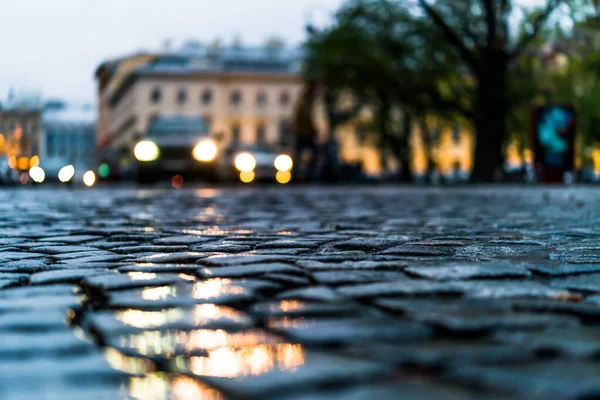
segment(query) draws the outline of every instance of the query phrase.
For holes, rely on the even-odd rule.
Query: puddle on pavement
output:
[[[132,377],[120,387],[122,393],[135,399],[154,400],[195,400],[199,399],[208,400],[223,400],[224,396],[218,391],[207,386],[196,380],[182,375],[161,373],[154,373],[141,377]]]

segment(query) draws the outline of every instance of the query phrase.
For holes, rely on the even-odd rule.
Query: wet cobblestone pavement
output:
[[[102,188],[76,191],[43,189],[5,190],[0,193],[0,399],[294,399],[600,399],[600,191],[593,188],[458,188],[450,189],[386,188],[370,186],[353,188],[291,188],[186,189],[182,190]]]

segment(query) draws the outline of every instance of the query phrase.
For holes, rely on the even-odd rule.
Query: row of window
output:
[[[210,105],[213,101],[214,96],[212,90],[206,88],[200,95],[199,100],[202,105]],[[241,91],[235,90],[230,93],[229,99],[230,105],[238,106],[242,104],[243,98]],[[154,104],[159,104],[162,100],[163,96],[161,88],[155,87],[150,94],[150,102]],[[268,96],[264,91],[260,91],[256,95],[255,101],[258,106],[263,107],[268,104]],[[186,89],[179,89],[176,94],[176,102],[181,105],[185,104],[188,100],[188,93]],[[282,106],[286,106],[290,104],[291,100],[291,94],[285,90],[279,94],[279,104]]]
[[[287,144],[290,138],[290,134],[287,121],[283,120],[279,123],[278,132],[278,142],[281,144]],[[255,130],[255,138],[257,143],[265,143],[266,135],[266,128],[264,124],[257,124]],[[236,123],[231,126],[231,141],[234,143],[239,143],[241,139],[241,125]]]

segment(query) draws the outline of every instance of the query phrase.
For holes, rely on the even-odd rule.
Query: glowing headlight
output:
[[[30,168],[29,173],[30,176],[34,182],[38,183],[42,183],[45,179],[45,173],[43,169],[38,166],[34,166]]]
[[[159,156],[160,152],[156,144],[150,141],[141,141],[135,146],[134,151],[134,156],[138,161],[147,162],[156,160]]]
[[[75,169],[71,164],[60,169],[58,173],[58,177],[61,182],[65,183],[70,181],[73,177],[75,173]]]
[[[217,154],[217,147],[213,140],[205,139],[198,143],[194,148],[192,154],[194,158],[198,161],[208,162],[214,160]]]
[[[89,187],[93,186],[96,180],[95,174],[93,171],[89,170],[83,174],[83,181],[85,185]]]
[[[283,154],[281,155],[280,155],[275,159],[274,164],[275,168],[279,171],[288,171],[292,169],[293,165],[293,161],[291,157],[287,155]]]
[[[241,153],[236,157],[235,162],[235,166],[239,171],[246,172],[253,171],[256,166],[256,159],[252,154],[248,153]]]

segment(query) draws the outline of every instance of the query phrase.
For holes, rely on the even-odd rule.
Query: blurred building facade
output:
[[[150,121],[157,115],[191,115],[204,117],[209,124],[211,133],[225,144],[238,142],[245,144],[260,142],[273,145],[290,143],[288,121],[294,110],[294,103],[301,86],[301,80],[299,75],[301,54],[296,50],[274,44],[261,47],[243,47],[238,45],[224,48],[189,43],[178,50],[152,55],[138,55],[102,64],[96,71],[98,83],[98,147],[129,151],[145,132]]]
[[[216,44],[208,46],[190,42],[176,50],[168,50],[158,53],[140,53],[102,63],[96,70],[98,93],[98,116],[96,141],[101,154],[110,153],[124,159],[131,156],[133,147],[146,131],[150,121],[157,115],[191,115],[204,117],[209,124],[211,133],[224,146],[235,143],[252,144],[261,142],[271,146],[283,146],[294,144],[289,126],[303,83],[301,75],[302,49],[287,48],[275,40],[263,46],[247,47],[236,44],[226,47]],[[340,159],[345,163],[360,164],[367,175],[379,175],[387,162],[381,156],[381,152],[374,143],[364,140],[366,136],[355,120],[335,127],[335,135],[339,143]],[[436,141],[441,166],[460,164],[465,169],[470,163],[469,137],[464,136],[465,141]],[[325,110],[320,106],[315,109],[314,116],[322,141],[326,140],[328,130]],[[420,161],[425,148],[413,140],[414,167],[420,168]]]
[[[36,93],[25,93],[16,95],[12,90],[7,100],[0,109],[0,156],[8,157],[9,165],[13,168],[17,168],[17,161],[21,159],[28,159],[38,154],[40,147],[42,102],[40,96]]]
[[[95,166],[96,110],[90,105],[73,105],[60,101],[50,101],[45,104],[42,116],[42,130],[40,144],[40,157],[43,165],[51,164],[61,166],[72,165],[78,170],[86,170]]]

